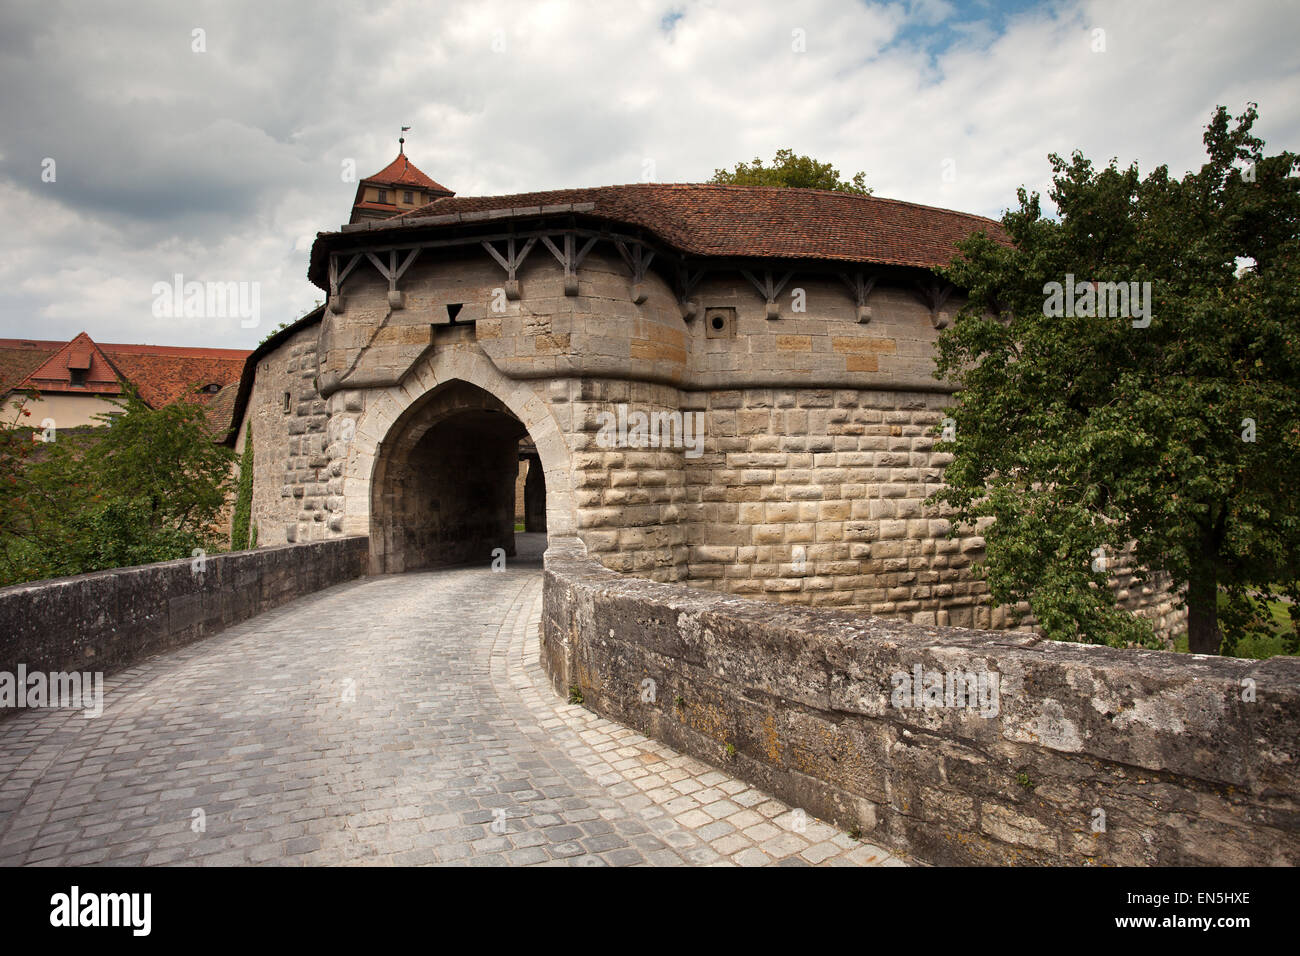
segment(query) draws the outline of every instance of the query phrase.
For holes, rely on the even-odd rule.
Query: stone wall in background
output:
[[[220,632],[233,624],[310,593],[364,575],[368,559],[368,540],[363,536],[295,546],[281,546],[145,565],[0,588],[0,672],[14,673],[21,662],[29,672],[88,671],[115,672],[153,654]]]
[[[546,559],[542,661],[558,694],[580,693],[584,706],[736,774],[810,813],[927,862],[946,864],[1197,865],[1295,865],[1300,862],[1300,660],[1278,657],[1263,662],[1046,642],[1026,632],[973,630],[858,617],[827,608],[784,607],[617,575],[586,555],[577,539],[553,540]]]

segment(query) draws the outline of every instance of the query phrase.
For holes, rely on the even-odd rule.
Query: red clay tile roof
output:
[[[4,395],[44,363],[68,343],[45,340],[15,339],[0,339],[0,395]]]
[[[452,196],[453,192],[433,180],[412,164],[403,152],[380,172],[363,180],[364,183],[383,185],[418,187]]]
[[[121,394],[119,376],[134,385],[144,400],[154,408],[184,397],[206,403],[213,401],[213,394],[201,391],[204,386],[215,384],[223,387],[239,382],[245,361],[251,353],[247,350],[94,343],[84,331],[70,342],[0,339],[0,395],[15,388],[35,388],[39,391],[102,395]],[[89,354],[91,360],[84,386],[72,386],[68,363],[73,352]]]
[[[121,395],[120,371],[86,333],[82,332],[72,340],[63,344],[41,364],[15,385],[21,388],[33,388],[40,392],[57,393],[65,392],[95,395]],[[72,373],[75,369],[85,373],[81,383],[74,385]]]
[[[142,398],[153,407],[168,404],[186,395],[204,402],[211,401],[212,394],[196,390],[212,384],[225,386],[239,381],[246,358],[251,353],[247,350],[191,348],[138,345],[105,345],[104,350],[125,376],[138,390]]]
[[[221,390],[214,395],[209,396],[206,414],[209,425],[224,443],[231,430],[238,427],[238,423],[233,420],[233,415],[240,388],[240,381],[237,379],[223,386]]]
[[[398,216],[393,225],[417,218],[513,209],[519,217],[538,216],[541,206],[594,203],[591,215],[648,229],[686,255],[810,259],[930,268],[947,264],[954,255],[954,241],[983,230],[1000,241],[1007,241],[1000,223],[986,217],[890,199],[813,189],[695,184],[632,184],[483,197],[445,197]]]

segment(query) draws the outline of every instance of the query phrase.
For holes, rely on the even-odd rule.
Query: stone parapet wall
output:
[[[542,661],[558,693],[580,692],[584,706],[699,757],[726,765],[729,771],[824,819],[924,861],[947,864],[1216,865],[1294,865],[1300,861],[1300,660],[1249,661],[1057,643],[1024,632],[967,630],[856,616],[832,609],[783,607],[618,575],[595,562],[576,539],[553,540],[546,558]],[[918,667],[923,675],[979,675],[998,690],[992,707],[910,707],[895,691]]]
[[[92,671],[112,673],[151,655],[205,637],[243,620],[310,593],[364,575],[368,559],[368,538],[354,537],[302,545],[275,547],[144,565],[0,588],[0,672],[14,673],[21,662],[29,672]]]

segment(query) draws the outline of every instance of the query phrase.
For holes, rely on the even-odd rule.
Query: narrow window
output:
[[[283,412],[287,415],[291,409],[291,392],[283,392]]]
[[[410,191],[404,191],[404,197],[403,202],[407,204],[413,204],[413,193]]]
[[[378,195],[377,202],[385,205],[388,201],[387,195],[388,196],[387,190],[381,189],[378,191]]]

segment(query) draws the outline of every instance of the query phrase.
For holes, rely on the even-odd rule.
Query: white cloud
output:
[[[411,124],[407,152],[429,175],[463,195],[638,181],[649,159],[659,181],[702,181],[718,168],[788,147],[834,163],[845,177],[862,168],[877,194],[997,216],[1020,186],[1047,191],[1050,153],[1080,149],[1096,162],[1168,163],[1176,174],[1202,162],[1201,131],[1216,104],[1238,113],[1248,99],[1260,102],[1258,132],[1273,151],[1298,145],[1300,114],[1295,88],[1300,9],[1283,2],[1235,6],[1193,1],[1164,7],[1113,0],[1074,0],[1009,15],[976,16],[944,0],[866,4],[821,0],[778,6],[719,0],[624,4],[464,0],[437,7],[399,0],[384,4],[234,3],[187,8],[162,2],[135,6],[136,15],[79,4],[0,13],[0,130],[0,212],[11,226],[0,235],[0,336],[69,337],[84,328],[100,340],[248,346],[323,296],[306,282],[306,253],[316,232],[345,222],[356,185],[339,176],[345,158],[364,177],[392,160],[398,127]],[[178,272],[192,278],[262,282],[263,328],[156,320],[148,311],[150,286]],[[59,157],[57,184],[39,182],[43,156]],[[207,29],[208,53],[191,53],[190,30]],[[1096,28],[1105,30],[1106,52],[1091,51]]]

